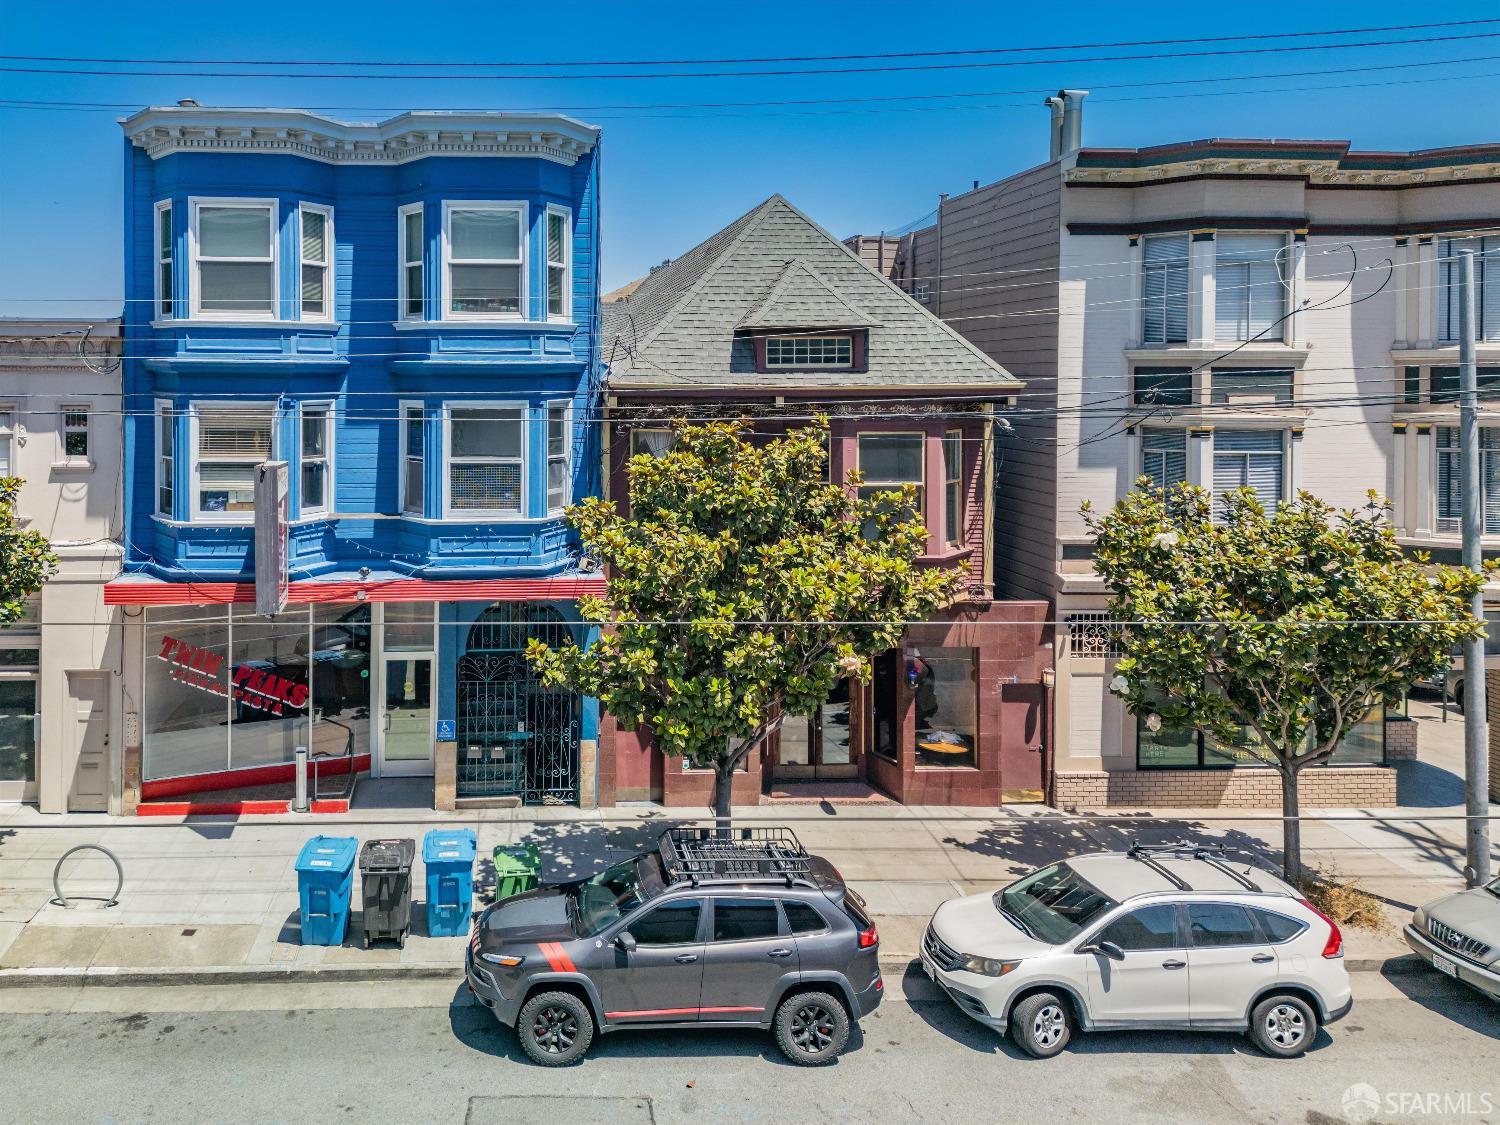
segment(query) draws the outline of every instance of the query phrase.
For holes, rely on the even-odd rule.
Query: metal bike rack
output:
[[[94,896],[78,896],[78,900],[101,901],[106,908],[118,905],[118,897],[123,886],[123,869],[117,857],[104,846],[92,844],[83,844],[71,848],[59,858],[53,872],[53,885],[56,896],[53,902],[65,908],[71,909],[74,903],[65,897],[60,886],[59,875],[64,862],[72,855],[80,851],[91,850],[100,852],[107,856],[114,865],[117,873],[117,885],[112,895],[106,899],[98,899]]]

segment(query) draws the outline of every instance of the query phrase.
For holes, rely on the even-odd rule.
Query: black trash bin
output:
[[[362,890],[364,930],[364,947],[368,948],[372,940],[391,939],[402,948],[410,927],[411,905],[411,874],[415,853],[415,839],[373,839],[364,844],[359,855]]]

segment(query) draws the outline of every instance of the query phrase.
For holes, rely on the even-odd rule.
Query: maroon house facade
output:
[[[609,367],[604,445],[608,494],[623,506],[628,500],[628,460],[668,449],[675,418],[744,417],[755,440],[768,440],[820,413],[830,418],[829,471],[835,481],[858,469],[868,489],[916,484],[929,537],[922,565],[952,568],[964,578],[961,598],[928,621],[911,625],[899,648],[877,658],[869,681],[845,681],[813,715],[791,716],[736,780],[735,803],[872,793],[905,803],[992,806],[1005,801],[1042,799],[1052,638],[1044,601],[994,601],[991,554],[995,481],[994,433],[1022,385],[778,195],[681,256],[660,267],[605,311],[605,358]],[[645,728],[629,728],[604,715],[600,732],[600,799],[700,806],[710,800],[714,775],[662,755]]]

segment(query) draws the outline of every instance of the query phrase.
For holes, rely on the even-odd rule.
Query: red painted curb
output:
[[[257,801],[224,802],[168,801],[144,802],[138,805],[136,815],[141,817],[158,816],[173,816],[227,815],[234,816],[281,815],[289,813],[289,801]],[[321,800],[310,803],[310,813],[328,815],[349,813],[348,800]]]

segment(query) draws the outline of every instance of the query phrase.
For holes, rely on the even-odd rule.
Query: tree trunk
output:
[[[732,800],[733,773],[740,756],[736,754],[719,760],[715,765],[715,779],[713,801],[713,810],[717,828],[727,831],[730,827]]]
[[[1298,769],[1284,766],[1281,771],[1283,799],[1283,858],[1284,879],[1295,888],[1300,888],[1302,873],[1300,823],[1299,816]]]

